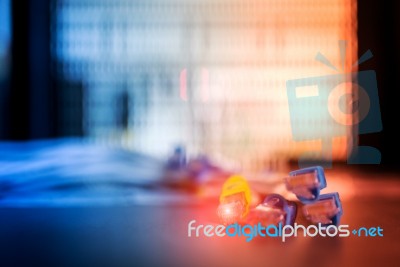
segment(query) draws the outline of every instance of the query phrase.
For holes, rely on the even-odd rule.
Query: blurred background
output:
[[[396,3],[358,2],[354,0],[296,1],[77,1],[40,1],[21,3],[1,0],[1,103],[0,137],[4,140],[25,140],[72,136],[84,137],[97,143],[121,145],[126,148],[158,156],[166,156],[174,145],[184,145],[190,155],[204,153],[214,158],[221,158],[245,168],[260,169],[280,161],[296,160],[301,153],[321,149],[320,139],[294,143],[291,130],[286,85],[287,80],[344,73],[359,70],[376,70],[384,131],[359,137],[356,131],[349,130],[333,139],[332,152],[333,161],[346,161],[349,139],[376,147],[382,152],[383,163],[393,163],[397,145],[395,126],[397,113],[395,109],[398,50],[398,19],[394,16],[398,8]],[[306,115],[299,123],[304,131],[313,131],[322,139],[332,139],[324,130],[335,120],[319,120]],[[317,114],[333,104],[318,98],[309,112]],[[357,67],[350,68],[369,48],[375,57]],[[319,51],[338,69],[331,68],[314,59]],[[339,40],[347,40],[347,48],[343,63],[338,44]]]
[[[113,232],[114,226],[127,227],[142,220],[154,225],[181,216],[182,227],[167,225],[178,232],[176,242],[170,235],[156,246],[162,251],[166,246],[184,248],[188,242],[182,235],[185,231],[186,221],[200,214],[208,220],[213,220],[214,205],[192,215],[191,211],[137,208],[132,212],[127,210],[87,212],[73,210],[52,212],[20,209],[14,212],[13,207],[47,206],[82,203],[82,198],[95,199],[94,203],[111,204],[103,199],[104,192],[125,205],[128,197],[141,204],[192,203],[192,185],[189,195],[164,190],[160,183],[160,177],[175,189],[188,187],[184,180],[191,175],[164,171],[176,146],[183,147],[188,159],[205,155],[214,165],[211,177],[196,180],[196,193],[213,189],[213,203],[217,201],[221,180],[212,186],[213,176],[226,170],[252,173],[252,183],[261,193],[276,192],[284,194],[279,184],[282,175],[298,167],[298,159],[333,163],[329,191],[338,191],[351,211],[344,216],[344,222],[360,225],[375,223],[386,226],[397,245],[381,254],[377,250],[371,259],[361,256],[371,243],[358,240],[341,246],[317,242],[323,251],[339,251],[340,259],[320,266],[335,266],[361,258],[365,265],[379,263],[381,255],[385,255],[391,264],[397,261],[394,251],[398,246],[400,192],[398,154],[400,147],[397,129],[399,92],[397,79],[400,73],[400,3],[394,1],[352,0],[47,0],[23,1],[0,0],[0,205],[8,207],[0,210],[3,229],[11,229],[15,222],[20,226],[31,220],[39,227],[25,233],[20,241],[32,236],[57,236],[56,243],[68,239],[70,250],[75,242],[65,236],[77,229],[86,234],[84,240],[98,239],[97,230],[102,228],[113,244],[127,243],[138,248],[135,255],[146,263],[152,262],[151,249],[156,243],[149,241],[139,245],[121,233]],[[287,81],[362,71],[375,70],[382,128],[365,133],[357,128],[358,115],[348,104],[341,112],[346,115],[346,127],[339,126],[333,116],[319,116],[339,104],[322,98],[313,98],[294,119],[290,111]],[[374,147],[381,152],[380,165],[347,165],[348,157],[357,145]],[[83,248],[59,257],[72,259],[77,254],[93,255],[106,248],[100,246],[89,252]],[[111,264],[131,254],[123,249],[108,258]],[[308,266],[313,258],[305,252],[299,258],[300,266]],[[356,61],[370,49],[374,57],[357,65]],[[98,188],[98,184],[118,185],[118,192]],[[265,247],[257,246],[249,249],[246,261]],[[44,224],[55,231],[49,234],[39,226],[49,218],[54,218]],[[279,261],[281,248],[275,248],[270,256]],[[87,184],[96,185],[96,194],[86,191]],[[347,95],[349,104],[356,102],[357,94]],[[0,231],[0,238],[11,239],[6,230]],[[305,243],[297,243],[290,248],[293,253]],[[372,209],[363,217],[360,212],[371,205]],[[109,223],[96,225],[105,218],[111,218]],[[347,41],[345,50],[341,49],[340,40]],[[139,233],[142,226],[136,225],[132,232]],[[74,261],[64,261],[66,266],[76,265]],[[386,247],[386,240],[380,240],[380,248]],[[185,265],[180,263],[166,261],[172,266]],[[204,247],[204,243],[195,243],[194,248]],[[240,244],[228,251],[240,251]],[[302,97],[313,95],[312,91],[306,91]],[[219,261],[210,256],[210,265]],[[22,250],[19,244],[14,243],[17,252]],[[281,266],[294,266],[289,260]],[[296,136],[314,137],[297,140]],[[264,264],[258,257],[254,264]],[[327,140],[330,149],[322,148]],[[222,261],[230,265],[241,262]],[[364,199],[355,205],[353,199]],[[223,252],[212,252],[216,258]]]

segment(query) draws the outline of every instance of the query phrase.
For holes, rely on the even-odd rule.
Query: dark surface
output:
[[[187,223],[194,218],[198,224],[216,222],[214,205],[178,206],[148,205],[54,208],[0,208],[0,266],[191,266],[381,266],[398,266],[400,259],[400,229],[398,225],[400,217],[400,196],[389,189],[387,194],[377,191],[378,196],[369,195],[364,197],[354,196],[343,203],[345,211],[341,224],[349,224],[350,228],[379,226],[384,229],[384,237],[357,237],[351,236],[347,238],[293,238],[285,243],[271,239],[256,239],[248,243],[242,238],[196,238],[187,236]],[[390,186],[398,186],[398,181]]]
[[[171,266],[175,267],[218,266],[288,266],[302,266],[307,267],[320,266],[398,266],[400,261],[400,180],[398,174],[388,172],[382,167],[355,169],[348,166],[334,166],[334,170],[326,170],[327,186],[321,193],[339,192],[343,205],[344,213],[341,224],[349,224],[350,230],[361,227],[383,227],[384,237],[358,237],[351,235],[347,238],[297,237],[282,243],[280,239],[266,238],[257,238],[247,243],[244,237],[197,237],[188,237],[187,228],[190,220],[197,220],[196,224],[217,224],[216,209],[219,197],[209,197],[205,202],[205,197],[169,187],[162,175],[163,165],[160,161],[138,153],[115,148],[100,147],[89,143],[71,139],[21,143],[0,143],[0,266],[97,266]],[[275,183],[272,176],[265,176],[261,181],[250,183],[253,190],[263,194],[278,193],[292,200],[279,178]],[[308,224],[302,216],[298,214],[297,223]],[[287,172],[274,174],[283,178]],[[178,179],[174,183],[186,183]],[[208,183],[198,184],[204,188]]]

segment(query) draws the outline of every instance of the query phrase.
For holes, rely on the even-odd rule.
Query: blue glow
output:
[[[0,0],[0,56],[6,53],[8,47],[11,39],[11,26],[10,5],[10,1],[8,0]]]

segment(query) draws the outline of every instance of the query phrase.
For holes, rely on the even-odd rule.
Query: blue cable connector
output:
[[[297,207],[296,203],[287,200],[282,196],[278,194],[271,194],[266,197],[263,202],[250,212],[249,217],[249,222],[257,223],[261,223],[263,225],[277,225],[281,223],[283,225],[293,225],[295,221],[297,213]]]
[[[287,190],[295,194],[300,201],[304,204],[310,203],[315,201],[319,198],[320,190],[326,187],[326,181],[323,168],[319,166],[302,169],[290,172],[288,177],[285,178],[285,183]]]
[[[310,221],[315,224],[320,223],[323,225],[339,225],[341,217],[343,213],[342,205],[340,199],[339,195],[336,191],[335,193],[331,193],[320,195],[318,200],[312,203],[304,205],[302,209],[303,209],[303,213],[306,218]]]

